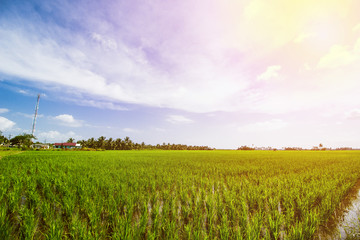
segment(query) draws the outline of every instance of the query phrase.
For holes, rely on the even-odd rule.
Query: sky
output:
[[[31,132],[37,94],[41,94],[35,135],[39,141],[50,143],[64,141],[71,137],[79,140],[102,136],[116,138],[130,137],[133,141],[151,144],[173,143],[231,149],[242,145],[264,147],[308,147],[317,146],[321,143],[326,147],[360,147],[360,0],[214,0],[130,1],[112,0],[96,1],[66,0],[40,1],[0,0],[0,129],[6,137]]]

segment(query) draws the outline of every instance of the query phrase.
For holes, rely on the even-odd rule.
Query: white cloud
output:
[[[121,111],[126,111],[130,109],[112,102],[106,101],[91,100],[83,99],[65,99],[63,100],[69,101],[81,106],[89,106],[102,109],[107,109]]]
[[[13,126],[15,126],[15,122],[12,121],[4,117],[1,117],[0,115],[0,131],[4,131],[12,129]]]
[[[162,128],[156,128],[153,130],[160,132],[165,132],[166,130]]]
[[[355,32],[360,30],[360,23],[356,25],[355,25],[352,30]]]
[[[238,128],[238,131],[243,132],[257,132],[272,131],[281,129],[287,126],[289,124],[281,119],[271,119],[271,120],[260,122],[253,123],[242,126]]]
[[[17,114],[24,117],[32,119],[34,118],[34,114],[30,114],[18,112],[19,113],[15,113]],[[39,114],[38,113],[37,118],[41,118],[45,116],[43,114]]]
[[[360,118],[360,109],[353,109],[349,111],[348,111],[345,115],[347,119],[355,120],[359,120]]]
[[[354,52],[358,54],[360,54],[360,38],[359,38],[356,43],[354,47]]]
[[[84,31],[77,31],[55,24],[58,21],[39,22],[22,19],[23,25],[9,19],[10,24],[3,23],[0,28],[0,62],[6,63],[0,65],[0,72],[5,75],[31,82],[38,86],[61,88],[61,94],[73,91],[82,93],[84,100],[75,104],[123,110],[118,104],[126,103],[168,108],[173,108],[196,112],[229,111],[253,111],[260,108],[264,112],[271,112],[273,108],[280,108],[285,99],[280,99],[285,83],[280,83],[268,90],[262,85],[252,86],[252,69],[258,69],[260,62],[269,61],[280,65],[270,66],[257,79],[264,80],[281,77],[280,66],[286,67],[287,75],[291,70],[290,65],[301,66],[305,60],[313,65],[313,59],[305,59],[309,52],[317,52],[304,46],[305,51],[300,53],[304,59],[297,58],[299,49],[292,49],[286,44],[295,41],[304,41],[312,31],[307,24],[318,17],[319,13],[340,9],[352,10],[350,4],[304,1],[298,4],[283,0],[268,1],[264,0],[240,1],[216,1],[205,5],[200,2],[180,1],[169,3],[161,3],[161,7],[157,7],[158,2],[143,4],[141,8],[134,8],[132,4],[115,3],[97,10],[106,12],[108,17],[104,18],[102,14],[90,14],[84,19],[78,10],[95,13],[99,11],[88,11],[94,6],[90,3],[78,8],[67,8],[66,4],[54,5],[54,12],[60,11],[60,17],[81,25]],[[301,89],[288,87],[286,94],[291,96],[304,89],[313,89],[312,82],[306,80],[319,77],[293,75],[287,82],[294,86],[307,85]],[[303,101],[307,92],[295,102],[302,106],[306,105]],[[120,29],[116,23],[120,22],[127,22]],[[214,9],[219,17],[213,18]],[[291,110],[298,107],[293,103]],[[190,7],[193,14],[187,14]],[[131,15],[128,11],[127,6],[131,8]],[[349,30],[348,25],[341,28]]]
[[[99,95],[103,94],[107,91],[110,95],[114,93],[122,94],[121,86],[117,85],[107,84],[105,78],[91,71],[83,66],[79,66],[78,61],[73,56],[66,54],[72,52],[76,49],[69,48],[67,49],[62,47],[56,42],[50,39],[42,39],[44,40],[34,39],[32,43],[30,39],[36,36],[25,38],[26,33],[9,30],[0,29],[0,34],[7,37],[0,39],[0,49],[5,50],[0,56],[1,63],[7,58],[6,64],[0,65],[0,71],[12,75],[37,82],[44,82],[50,85],[57,84],[77,89],[80,89],[91,94]]]
[[[104,36],[97,33],[92,33],[91,36],[91,38],[99,43],[106,49],[112,50],[116,50],[117,48],[117,44],[115,40]]]
[[[166,118],[166,122],[167,121],[174,124],[182,124],[191,123],[194,121],[181,115],[170,115]]]
[[[296,43],[300,43],[304,41],[306,39],[312,36],[312,34],[304,33],[303,33],[299,35],[294,39],[295,44]]]
[[[349,48],[349,47],[341,45],[334,45],[326,55],[321,58],[318,64],[318,68],[335,68],[343,66],[350,64],[359,59],[359,57],[355,52],[354,50]]]
[[[71,131],[64,133],[54,130],[49,130],[51,131],[41,132],[37,133],[39,134],[35,134],[37,138],[39,141],[54,142],[62,142],[66,141],[70,138],[75,138],[73,139],[78,140],[82,139],[82,136],[76,134],[75,132]]]
[[[19,91],[18,89],[18,93],[20,93],[26,95],[29,93],[25,90],[20,89]]]
[[[60,125],[71,127],[81,127],[83,124],[83,122],[84,121],[75,119],[72,115],[66,114],[62,114],[52,118],[57,121]]]
[[[62,136],[60,132],[53,130],[46,132],[39,132],[41,133],[37,134],[37,138],[48,139],[54,139]]]
[[[0,28],[0,35],[5,37],[0,38],[0,62],[7,62],[0,66],[0,72],[11,76],[15,76],[27,81],[35,82],[39,86],[45,86],[59,87],[84,93],[94,99],[105,98],[110,102],[119,103],[119,102],[180,109],[196,112],[206,112],[231,108],[228,103],[229,97],[237,93],[249,83],[248,79],[239,67],[230,67],[227,58],[222,49],[218,50],[210,44],[189,49],[184,46],[180,48],[184,41],[176,42],[169,41],[149,43],[144,42],[142,46],[127,46],[120,37],[116,39],[116,45],[109,38],[99,34],[91,34],[90,37],[93,41],[80,37],[71,39],[73,46],[65,45],[51,37],[44,38],[22,28]],[[112,51],[104,51],[97,43],[112,48]],[[68,33],[70,38],[74,33],[63,32],[65,37]],[[117,106],[108,106],[118,109],[122,108]],[[150,56],[150,53],[157,57]],[[152,38],[156,35],[148,36]],[[98,105],[98,103],[88,103]]]
[[[9,112],[9,110],[5,108],[0,108],[0,114]]]
[[[20,89],[18,89],[17,92],[23,95],[28,96],[34,96],[36,95],[28,90]]]
[[[282,67],[279,65],[275,65],[267,67],[266,71],[257,77],[258,80],[265,80],[265,81],[270,79],[275,78],[279,76],[279,71],[280,71]]]
[[[131,128],[123,128],[123,131],[129,133],[137,133],[142,132],[140,130]]]
[[[303,70],[308,71],[310,71],[312,69],[308,63],[304,63],[303,68],[301,71]]]

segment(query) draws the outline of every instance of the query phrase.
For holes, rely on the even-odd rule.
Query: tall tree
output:
[[[112,138],[109,138],[109,139],[105,141],[105,149],[108,150],[114,150],[114,142]]]
[[[96,146],[95,140],[93,137],[87,140],[87,144],[86,144],[88,148],[95,148]]]
[[[1,130],[0,132],[0,144],[4,144],[8,142],[8,139],[4,136],[3,135]]]
[[[102,136],[98,138],[97,141],[97,148],[104,149],[105,145],[105,141],[106,137]]]
[[[30,146],[32,143],[32,139],[36,139],[32,134],[28,134],[24,133],[16,136],[10,140],[11,144],[16,145],[19,147],[30,147]]]

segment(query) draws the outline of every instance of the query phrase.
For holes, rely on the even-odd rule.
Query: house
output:
[[[33,144],[32,147],[36,149],[49,149],[49,145],[47,144]]]
[[[81,145],[76,143],[54,143],[53,146],[54,148],[58,148],[69,149],[81,148]]]

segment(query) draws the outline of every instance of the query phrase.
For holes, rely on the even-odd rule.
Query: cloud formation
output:
[[[125,111],[129,110],[128,108],[116,103],[109,101],[105,101],[89,99],[78,99],[80,98],[73,99],[67,98],[63,98],[63,100],[75,104],[82,106],[88,106],[97,108],[102,109],[107,109],[121,111]]]
[[[67,132],[63,133],[60,132],[55,130],[49,130],[51,131],[40,132],[37,134],[36,135],[37,139],[41,140],[39,141],[53,142],[51,143],[58,142],[64,142],[68,140],[69,138],[73,138],[77,140],[81,140],[82,138],[83,137],[79,135],[72,131]]]
[[[83,122],[84,121],[75,119],[72,115],[66,114],[63,114],[53,117],[54,121],[55,120],[61,125],[69,127],[79,127],[83,126]]]
[[[318,64],[319,69],[320,68],[335,68],[348,65],[360,59],[360,53],[359,48],[358,50],[360,44],[356,44],[353,49],[350,48],[346,46],[340,45],[334,45],[326,55],[321,58]]]
[[[174,1],[167,3],[158,0],[146,3],[138,1],[105,3],[98,1],[79,2],[54,0],[34,6],[30,3],[25,6],[15,4],[2,14],[0,29],[0,61],[7,64],[0,64],[0,73],[34,83],[38,87],[48,86],[61,90],[61,94],[82,93],[82,98],[75,104],[120,110],[122,104],[137,104],[146,106],[179,109],[192,112],[235,111],[247,112],[258,111],[270,113],[281,105],[277,104],[279,93],[298,97],[294,105],[300,108],[314,107],[316,103],[308,104],[300,98],[306,98],[307,89],[323,84],[320,94],[328,97],[327,101],[334,101],[326,94],[333,85],[324,85],[319,79],[330,77],[321,69],[341,68],[357,61],[360,44],[351,42],[357,32],[359,19],[346,17],[358,13],[355,3],[347,0],[343,2],[334,0],[313,2],[309,0],[288,1],[284,0],[220,1]],[[270,87],[265,84],[267,80],[279,77],[280,70],[283,81]],[[305,74],[299,73],[298,65],[311,64]]]
[[[359,120],[360,118],[360,109],[353,109],[349,111],[346,114],[346,118],[352,120]]]
[[[167,121],[173,124],[186,124],[194,122],[194,121],[188,118],[181,115],[170,115],[166,118],[166,122]]]
[[[92,39],[99,43],[107,50],[116,50],[117,48],[117,44],[115,40],[113,39],[107,38],[97,33],[92,33],[91,36]]]
[[[144,9],[133,9],[132,13],[124,16],[130,26],[127,39],[118,32],[104,31],[88,23],[100,20],[96,15],[88,15],[88,19],[82,23],[84,28],[94,27],[98,30],[85,34],[56,26],[52,32],[45,32],[50,26],[44,22],[34,22],[43,27],[41,31],[28,21],[26,26],[34,31],[28,31],[26,27],[19,26],[15,28],[5,25],[0,29],[0,33],[3,37],[0,41],[0,49],[4,50],[0,57],[0,61],[6,59],[7,64],[0,66],[0,71],[8,75],[16,76],[25,80],[39,82],[38,87],[42,84],[60,86],[86,93],[94,97],[105,97],[111,101],[115,101],[161,107],[167,107],[199,112],[216,110],[222,107],[226,107],[227,98],[246,86],[245,76],[240,69],[231,69],[226,54],[226,50],[214,51],[210,49],[211,45],[203,44],[209,39],[202,39],[194,46],[181,45],[189,38],[200,36],[189,26],[197,19],[184,17],[187,12],[178,11],[175,19],[160,8],[155,10],[161,15],[152,14],[147,11],[146,3]],[[178,18],[188,19],[180,32],[170,32]],[[101,21],[110,27],[115,27],[115,20],[110,17]],[[154,23],[152,28],[146,29],[138,24],[143,21]],[[65,18],[75,17],[72,9],[65,9],[69,12]],[[120,9],[104,8],[111,17],[113,12]],[[46,7],[50,8],[60,8],[55,2]],[[140,33],[144,34],[143,38],[136,39]],[[70,46],[62,41],[71,42]],[[86,7],[91,8],[93,3]],[[179,2],[180,6],[189,4],[183,4]],[[125,13],[127,9],[121,9]]]
[[[4,117],[1,117],[0,115],[0,131],[6,131],[11,129],[15,126],[15,122],[12,121]]]
[[[359,24],[355,25],[352,30],[355,32],[359,31],[360,29],[360,22]]]
[[[30,114],[18,112],[15,114],[22,116],[26,118],[33,119],[34,118],[34,114]],[[38,113],[37,118],[42,118],[45,116],[43,114],[39,114]]]
[[[263,80],[266,81],[270,79],[275,78],[279,76],[279,71],[280,71],[282,67],[279,65],[275,65],[267,67],[266,71],[260,75],[259,75],[257,79],[259,80]]]
[[[6,108],[0,108],[0,114],[9,112],[10,111]]]
[[[137,133],[142,132],[140,130],[132,128],[124,128],[122,129],[124,132],[131,133]]]
[[[289,124],[281,119],[272,119],[270,120],[260,122],[252,123],[239,127],[238,126],[238,131],[243,132],[256,132],[260,133],[266,131],[275,131],[284,128]]]

